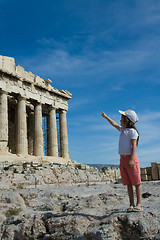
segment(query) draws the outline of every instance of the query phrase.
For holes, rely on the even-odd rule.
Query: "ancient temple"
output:
[[[71,93],[65,90],[59,90],[51,86],[51,79],[43,79],[38,76],[24,70],[24,68],[18,65],[16,67],[14,58],[8,57],[0,56],[0,156],[8,154],[10,155],[27,156],[28,158],[31,156],[35,156],[44,157],[44,142],[46,145],[46,155],[53,159],[62,159],[69,160],[67,125],[68,100],[72,97]],[[42,126],[44,117],[46,120],[47,128],[46,139],[44,140],[44,134]],[[57,120],[59,128],[57,130]],[[59,141],[57,140],[59,135]]]

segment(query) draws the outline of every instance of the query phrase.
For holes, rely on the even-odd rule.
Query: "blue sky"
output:
[[[0,0],[0,55],[14,57],[17,65],[21,65],[27,70],[45,79],[50,78],[55,88],[68,90],[73,94],[73,98],[69,101],[69,110],[67,114],[70,158],[81,163],[119,164],[118,147],[119,132],[109,125],[100,115],[102,110],[119,123],[120,119],[119,109],[123,110],[132,109],[136,111],[139,117],[137,127],[140,133],[140,142],[137,150],[141,167],[150,166],[150,162],[160,161],[160,39],[160,0],[154,0],[32,0]]]

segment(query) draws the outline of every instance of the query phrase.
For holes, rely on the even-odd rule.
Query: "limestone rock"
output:
[[[144,182],[142,185],[142,189],[145,194],[147,191],[151,194],[149,198],[143,198],[143,205],[144,211],[139,213],[132,212],[127,214],[128,200],[125,186],[121,184],[104,184],[88,185],[66,186],[43,185],[43,186],[31,189],[1,190],[0,205],[0,219],[1,231],[0,236],[2,240],[59,240],[57,239],[66,240],[78,239],[81,240],[101,240],[110,239],[121,240],[128,239],[133,240],[137,239],[156,240],[160,239],[160,231],[159,227],[160,217],[159,209],[160,183],[159,181],[153,182]],[[10,216],[6,217],[5,213],[12,209]],[[21,211],[17,212],[13,210],[21,207]]]
[[[53,165],[43,163],[35,164],[26,162],[22,164],[17,165],[9,164],[2,167],[0,175],[0,189],[4,190],[5,189],[16,189],[35,188],[40,185],[41,186],[45,186],[45,184],[53,184],[56,186],[86,184],[111,183],[115,182],[115,178],[111,175],[109,175],[92,167],[85,165],[80,169],[75,166],[69,165],[63,165],[51,164]]]

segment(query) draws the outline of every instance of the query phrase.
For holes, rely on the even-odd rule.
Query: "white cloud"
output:
[[[70,111],[77,109],[78,109],[83,106],[90,103],[90,100],[86,98],[80,99],[75,99],[73,98],[69,105]]]
[[[141,71],[145,71],[149,68],[151,71],[150,75],[147,75],[145,79],[142,76],[141,80],[145,82],[148,79],[153,82],[158,82],[159,80],[158,76],[153,79],[152,72],[159,71],[159,67],[158,63],[160,58],[159,38],[147,40],[149,39],[141,39],[135,42],[129,49],[124,47],[119,49],[107,51],[102,49],[101,52],[97,52],[91,49],[87,51],[75,54],[71,54],[67,46],[63,47],[63,43],[56,43],[57,49],[49,49],[41,52],[39,55],[24,59],[21,65],[30,70],[35,74],[39,75],[42,77],[46,77],[52,78],[56,77],[56,81],[60,80],[63,86],[67,79],[67,84],[71,86],[78,87],[89,86],[94,80],[94,84],[107,81],[105,79],[112,79],[111,89],[115,91],[119,91],[123,90],[126,83],[138,81],[138,78],[132,77],[135,73],[139,73]]]
[[[147,110],[149,111],[145,111],[145,112],[140,114],[140,119],[142,123],[145,122],[143,123],[151,122],[152,124],[152,121],[160,120],[160,111],[155,111]]]
[[[141,123],[137,124],[140,132],[140,141],[142,145],[153,146],[155,141],[155,143],[159,142],[160,122],[160,112],[152,111],[147,111],[143,113],[142,112],[139,116],[139,120],[140,122]]]

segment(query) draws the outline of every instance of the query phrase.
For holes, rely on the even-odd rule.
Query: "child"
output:
[[[114,127],[121,132],[119,140],[119,144],[120,164],[120,169],[123,185],[127,185],[128,194],[130,203],[130,207],[127,210],[128,212],[133,211],[143,211],[141,203],[142,193],[141,185],[140,170],[139,161],[136,152],[136,148],[138,144],[139,137],[139,133],[135,127],[135,123],[138,121],[138,117],[136,113],[132,110],[128,110],[124,112],[122,111],[118,111],[122,114],[121,117],[121,122],[120,120],[121,125],[119,125],[114,121],[107,116],[102,110],[102,112],[101,116],[107,119],[110,124]],[[135,186],[136,189],[137,203],[135,208],[134,199],[134,191],[133,186]]]

